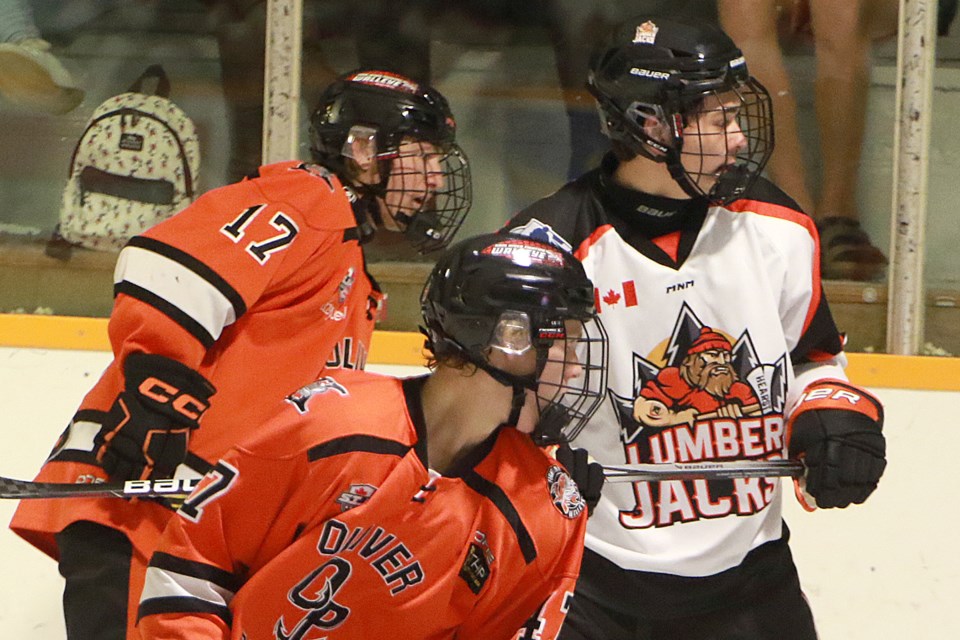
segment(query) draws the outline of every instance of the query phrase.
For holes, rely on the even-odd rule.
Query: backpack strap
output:
[[[156,64],[148,67],[134,82],[128,90],[129,92],[144,93],[148,95],[156,95],[165,98],[169,98],[171,85],[168,77],[161,64]],[[156,85],[152,92],[144,91],[143,89],[146,82],[151,79],[155,81]]]

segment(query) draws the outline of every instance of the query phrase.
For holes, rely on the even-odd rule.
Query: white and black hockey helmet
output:
[[[741,196],[760,174],[773,151],[774,138],[772,109],[769,94],[757,80],[749,75],[743,54],[727,34],[714,24],[699,19],[638,16],[620,25],[591,59],[587,87],[597,100],[604,134],[631,154],[644,156],[666,164],[674,180],[692,197],[706,196],[712,202],[727,203]],[[704,174],[682,165],[687,121],[699,112],[707,96],[732,96],[737,99],[736,120],[747,142],[732,166],[728,166],[716,180],[702,181]],[[651,117],[660,122],[662,135],[651,136],[643,124]],[[701,181],[711,185],[704,190]]]
[[[510,421],[515,423],[526,390],[534,391],[541,415],[533,437],[540,443],[567,441],[576,436],[603,400],[606,388],[607,339],[594,309],[594,288],[578,259],[564,250],[523,236],[507,234],[488,234],[464,240],[451,247],[438,261],[427,281],[421,297],[422,314],[429,347],[435,355],[454,352],[514,390],[514,411]],[[492,348],[515,356],[532,350],[536,355],[536,369],[528,375],[517,375],[493,367],[487,359]],[[542,374],[551,363],[554,369],[579,371],[572,379],[557,378],[547,382]]]

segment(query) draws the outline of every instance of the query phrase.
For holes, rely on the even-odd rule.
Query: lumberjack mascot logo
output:
[[[783,449],[783,412],[786,393],[786,354],[772,364],[762,363],[746,330],[734,341],[718,328],[702,323],[685,304],[662,353],[657,350],[648,358],[633,354],[633,394],[625,397],[609,391],[621,428],[621,437],[628,463],[668,463],[781,457]],[[772,497],[772,483],[758,479],[742,480],[691,481],[635,484],[636,508],[621,512],[621,523],[627,528],[641,528],[733,514],[750,515],[765,507]]]
[[[732,367],[732,345],[726,337],[708,327],[701,327],[699,336],[692,342],[678,366],[661,369],[655,378],[646,382],[634,401],[633,416],[637,423],[652,427],[663,427],[684,424],[692,425],[696,420],[714,417],[736,417],[760,414],[760,405],[753,390],[746,384],[740,381]]]

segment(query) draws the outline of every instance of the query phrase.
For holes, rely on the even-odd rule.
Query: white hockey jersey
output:
[[[590,173],[518,214],[504,229],[565,245],[579,256],[594,283],[597,309],[610,338],[609,398],[574,442],[604,464],[785,458],[784,424],[793,401],[812,380],[825,377],[844,378],[842,343],[824,299],[819,274],[818,241],[813,221],[772,185],[762,180],[749,196],[725,207],[652,198],[628,211],[609,196],[619,188],[609,182],[610,162],[605,168]],[[782,490],[778,479],[608,483],[588,526],[587,547],[624,569],[692,577],[710,576],[739,565],[751,550],[783,536],[781,514]],[[658,201],[681,208],[683,223],[662,236],[656,230]]]

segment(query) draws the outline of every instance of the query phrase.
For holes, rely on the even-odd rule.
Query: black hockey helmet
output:
[[[528,388],[536,393],[542,418],[534,437],[542,442],[572,439],[601,402],[605,389],[607,339],[594,310],[594,289],[580,262],[572,254],[548,244],[513,234],[487,234],[459,242],[443,254],[428,278],[421,297],[422,314],[429,347],[435,354],[455,352],[502,383],[514,387],[516,401]],[[535,371],[523,377],[494,368],[488,361],[490,349],[497,349],[516,356],[533,349],[537,356]],[[551,362],[563,367],[577,367],[580,373],[571,380],[547,382],[540,376]],[[556,341],[564,341],[565,349],[551,349]],[[513,421],[520,411],[515,402]]]
[[[597,98],[604,134],[627,150],[667,164],[672,176],[690,197],[705,196],[713,202],[727,203],[741,196],[761,173],[773,150],[773,120],[769,94],[749,73],[743,54],[727,34],[714,24],[695,18],[674,18],[639,16],[621,24],[591,59],[587,88]],[[747,142],[733,166],[726,167],[707,189],[701,187],[702,177],[715,174],[688,169],[681,164],[687,119],[698,115],[707,96],[725,96],[730,94],[739,101],[735,118]],[[651,116],[661,125],[655,136],[644,125]]]
[[[439,159],[444,185],[424,198],[417,209],[386,212],[399,221],[416,248],[424,253],[447,246],[462,223],[471,205],[472,190],[468,159],[456,143],[456,124],[447,101],[437,90],[395,73],[376,70],[359,70],[342,75],[323,92],[310,120],[311,150],[315,161],[345,177],[350,140],[358,136],[373,138],[382,179],[375,185],[353,185],[361,194],[389,200],[389,194],[412,189],[410,177],[398,173],[393,164],[405,139],[428,143],[435,147],[435,153],[428,154]],[[382,216],[384,211],[375,211],[375,217]],[[397,179],[390,184],[391,174]]]

